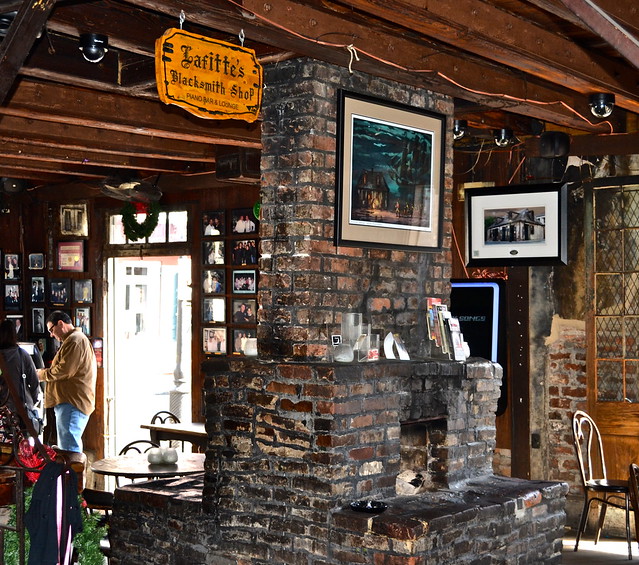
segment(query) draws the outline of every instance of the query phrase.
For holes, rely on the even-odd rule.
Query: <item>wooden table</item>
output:
[[[186,441],[195,444],[201,452],[205,451],[207,446],[208,438],[204,423],[189,423],[142,424],[141,428],[150,430],[150,439],[157,443],[168,440]]]
[[[165,478],[197,474],[204,471],[205,453],[178,453],[178,461],[174,464],[148,464],[147,454],[130,453],[123,455],[108,457],[91,463],[91,470],[97,474],[134,479],[144,479]]]

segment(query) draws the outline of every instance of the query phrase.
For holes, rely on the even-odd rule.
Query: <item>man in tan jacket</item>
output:
[[[97,372],[96,358],[90,342],[82,332],[74,327],[68,314],[61,311],[54,311],[48,317],[46,323],[50,335],[59,341],[61,345],[48,369],[38,369],[38,379],[46,383],[44,404],[45,408],[53,408],[55,413],[58,448],[66,451],[83,452],[82,434],[95,407],[95,391]]]

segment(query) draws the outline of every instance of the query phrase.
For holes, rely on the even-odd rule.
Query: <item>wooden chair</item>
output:
[[[572,420],[572,429],[574,445],[579,465],[582,484],[584,492],[584,503],[580,519],[579,527],[576,537],[574,551],[577,551],[581,535],[585,531],[589,510],[593,501],[598,501],[601,505],[595,541],[595,545],[599,540],[601,531],[604,523],[607,507],[611,506],[625,510],[626,524],[626,535],[628,546],[628,558],[632,560],[630,528],[630,486],[628,480],[609,480],[607,476],[603,447],[600,432],[594,421],[586,412],[578,410],[574,414]]]

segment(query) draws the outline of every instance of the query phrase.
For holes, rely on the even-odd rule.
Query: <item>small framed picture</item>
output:
[[[75,327],[81,330],[87,336],[91,335],[90,312],[90,307],[82,307],[80,308],[75,308],[74,319],[74,323]]]
[[[65,278],[61,279],[51,279],[49,282],[49,290],[48,301],[51,306],[58,307],[65,307],[69,305],[70,301],[70,280]]]
[[[224,241],[220,240],[216,240],[212,241],[203,241],[203,265],[217,265],[224,264]]]
[[[73,281],[73,297],[75,302],[81,304],[88,304],[93,302],[93,290],[92,279],[79,279]]]
[[[202,228],[203,230],[202,235],[206,237],[211,236],[225,236],[225,210],[217,210],[215,211],[209,211],[204,213],[202,217]]]
[[[103,338],[94,338],[90,340],[96,357],[97,368],[103,368]]]
[[[231,261],[233,265],[253,265],[257,264],[257,245],[256,240],[237,240],[232,243]]]
[[[65,236],[88,237],[88,224],[87,203],[78,203],[76,204],[65,204],[60,206],[60,235]]]
[[[19,280],[21,276],[20,261],[20,254],[10,253],[6,253],[4,256],[4,276],[5,280]]]
[[[43,253],[30,253],[29,256],[29,270],[39,270],[44,269],[45,265],[45,257]]]
[[[44,276],[32,276],[31,279],[31,292],[30,294],[31,302],[36,304],[40,303],[44,303],[45,299],[45,280]]]
[[[80,272],[84,272],[84,240],[69,242],[67,241],[58,243],[58,270],[65,271]]]
[[[209,298],[205,297],[203,300],[202,317],[204,323],[224,323],[226,318],[226,305],[224,297]]]
[[[44,308],[40,307],[33,307],[32,310],[32,330],[34,334],[45,334],[45,313]]]
[[[207,269],[202,271],[202,290],[204,294],[223,294],[225,289],[225,271],[222,269]]]
[[[226,328],[203,328],[203,349],[204,353],[216,355],[225,355],[227,352],[227,332]]]
[[[256,270],[235,270],[232,272],[233,282],[232,280],[233,288],[233,292],[239,294],[245,293],[248,294],[254,294],[256,291]]]
[[[4,284],[4,306],[5,310],[10,311],[22,310],[22,299],[21,288],[19,284],[11,283],[13,284]]]
[[[256,299],[243,299],[241,300],[233,300],[233,322],[241,324],[250,323],[256,323]]]
[[[232,230],[233,234],[255,234],[258,230],[258,221],[254,214],[253,209],[249,208],[243,208],[243,209],[232,210]]]
[[[242,355],[245,353],[245,347],[247,339],[256,337],[256,330],[252,329],[236,329],[233,333],[233,352]]]
[[[20,315],[7,315],[5,319],[11,320],[15,328],[16,334],[18,341],[23,341],[25,338],[25,334],[26,332],[24,328],[23,315],[19,314]]]

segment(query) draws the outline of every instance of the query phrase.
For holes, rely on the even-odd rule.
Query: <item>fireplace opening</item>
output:
[[[400,471],[396,484],[397,495],[414,494],[442,487],[447,485],[447,452],[446,448],[447,422],[446,417],[437,417],[422,420],[402,422],[400,428]]]

